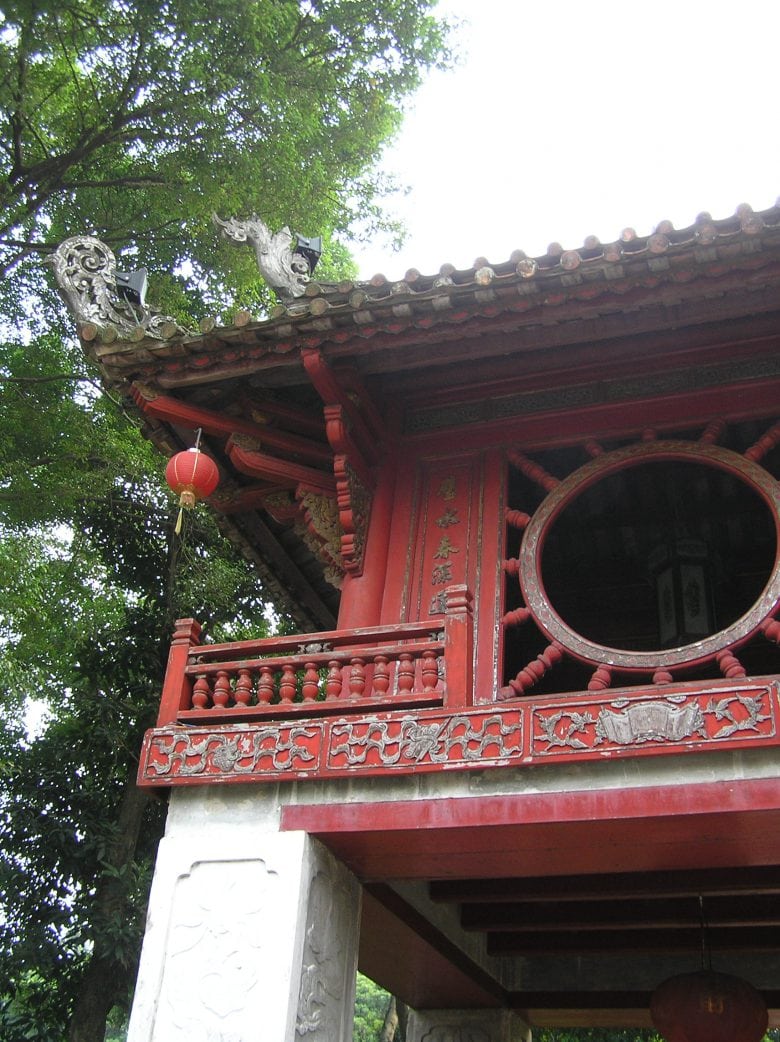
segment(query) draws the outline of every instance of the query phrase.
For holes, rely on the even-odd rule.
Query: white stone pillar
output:
[[[361,889],[355,879],[323,846],[303,833],[243,832],[239,824],[233,830],[192,830],[167,836],[159,847],[128,1042],[351,1042]]]
[[[407,1042],[531,1042],[531,1033],[527,1024],[516,1014],[506,1010],[484,1009],[410,1011],[407,1033]]]

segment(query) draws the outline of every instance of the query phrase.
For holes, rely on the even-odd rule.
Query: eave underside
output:
[[[780,916],[780,807],[776,777],[741,781],[551,793],[335,806],[287,806],[283,812],[283,828],[310,830],[365,882],[360,968],[415,1008],[505,1007],[522,1011],[534,1026],[650,1026],[648,1004],[654,987],[668,976],[697,969],[702,961],[701,909],[714,969],[750,979],[767,1000],[772,1025],[780,1024],[779,960],[776,939]]]

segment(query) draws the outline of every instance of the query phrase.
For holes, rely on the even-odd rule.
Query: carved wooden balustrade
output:
[[[471,595],[464,585],[448,588],[444,618],[391,625],[218,644],[199,644],[200,626],[194,619],[178,620],[170,650],[157,725],[223,723],[271,718],[295,718],[412,707],[471,705],[473,629]]]

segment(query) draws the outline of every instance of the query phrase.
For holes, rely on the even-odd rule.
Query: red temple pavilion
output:
[[[170,796],[169,826],[160,851],[129,1039],[332,1040],[350,1038],[355,965],[412,1007],[409,1042],[510,1042],[537,1026],[648,1026],[651,995],[664,979],[700,969],[703,946],[714,969],[750,982],[780,1024],[780,782],[778,718],[780,571],[780,207],[759,214],[741,206],[735,216],[678,230],[664,222],[647,238],[626,230],[618,241],[490,263],[357,284],[315,282],[310,255],[288,243],[294,279],[278,289],[279,305],[263,320],[240,312],[228,327],[209,321],[190,334],[129,298],[105,246],[83,237],[62,245],[58,274],[77,316],[84,349],[143,420],[145,434],[168,456],[199,443],[221,474],[209,505],[255,566],[263,589],[297,621],[297,636],[201,645],[196,619],[177,623],[157,723],[144,740],[138,783]],[[76,276],[95,255],[86,292]],[[98,301],[95,279],[107,288],[110,308]]]

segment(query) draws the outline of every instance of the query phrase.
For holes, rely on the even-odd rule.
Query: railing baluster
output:
[[[349,684],[349,688],[350,696],[356,698],[362,697],[366,686],[365,673],[365,661],[361,658],[357,657],[351,659],[350,665]]]
[[[374,692],[380,696],[385,696],[388,692],[390,681],[390,675],[388,666],[389,660],[387,656],[382,655],[374,656],[374,675],[373,684]]]
[[[422,670],[421,668],[423,690],[426,694],[434,691],[437,685],[439,677],[438,677],[437,654],[433,650],[429,650],[422,653]]]
[[[328,674],[326,682],[326,700],[332,700],[337,699],[341,696],[343,682],[342,675],[342,664],[337,660],[331,660],[328,664]]]
[[[258,703],[269,705],[273,697],[275,688],[273,672],[268,666],[261,666],[258,684]]]
[[[414,685],[415,673],[415,665],[412,655],[408,653],[401,653],[399,656],[399,662],[397,674],[397,685],[399,695],[405,695],[412,691]]]
[[[229,674],[225,671],[219,671],[217,675],[217,679],[214,686],[213,700],[214,708],[222,709],[227,707],[231,693]]]
[[[316,635],[324,639],[294,647],[290,637],[207,646],[195,645],[197,624],[181,624],[177,633],[177,654],[187,656],[182,677],[176,688],[177,697],[187,694],[174,719],[195,718],[201,713],[229,715],[232,709],[238,709],[242,719],[315,715],[329,710],[315,706],[321,700],[331,703],[347,697],[352,704],[387,706],[390,697],[409,703],[434,704],[451,698],[445,679],[445,664],[458,675],[462,665],[470,675],[470,596],[465,587],[451,587],[446,590],[446,611],[442,629],[426,620],[392,625],[371,630]],[[460,705],[470,684],[467,674],[456,702]]]
[[[315,701],[319,692],[319,675],[315,663],[309,662],[305,664],[305,674],[302,686],[302,696],[304,701],[309,702]]]
[[[200,709],[204,709],[209,706],[211,693],[208,680],[205,675],[201,675],[196,680],[193,689],[193,695],[192,700],[193,708]]]
[[[296,676],[295,669],[292,663],[286,663],[283,668],[279,689],[280,699],[282,703],[289,704],[293,702],[296,690]]]
[[[252,682],[250,670],[245,668],[239,669],[239,674],[235,689],[235,701],[237,705],[248,706],[251,700],[252,692]]]

